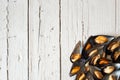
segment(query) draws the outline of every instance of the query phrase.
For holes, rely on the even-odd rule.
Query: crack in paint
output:
[[[39,6],[39,27],[38,31],[39,29],[38,34],[38,53],[39,51],[39,45],[40,35],[41,31],[40,33],[41,29],[41,6]]]

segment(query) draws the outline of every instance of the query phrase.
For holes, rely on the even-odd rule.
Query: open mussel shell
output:
[[[120,80],[120,36],[117,37],[105,35],[96,35],[94,36],[90,36],[86,42],[84,46],[81,46],[81,42],[79,41],[76,45],[70,57],[70,61],[73,63],[72,67],[70,71],[70,76],[74,76],[75,74],[75,80]]]
[[[110,74],[109,75],[105,75],[102,80],[118,80],[120,79],[116,79],[118,78],[114,75]]]
[[[102,66],[107,65],[111,63],[112,63],[112,61],[108,59],[104,58],[102,58],[97,61],[99,62],[97,62],[99,67],[104,67]]]
[[[90,59],[90,63],[89,64],[94,66],[98,65],[98,61],[100,58],[100,54],[98,54],[94,56],[92,57],[94,58]]]
[[[95,80],[93,76],[90,72],[84,73],[86,72],[81,72],[81,73],[77,75],[75,80]]]
[[[90,66],[90,72],[94,78],[94,80],[101,80],[103,77],[103,73],[102,75],[101,69],[95,66]]]
[[[118,70],[114,71],[111,75],[112,75],[117,78],[116,79],[116,80],[120,80],[120,70]]]
[[[97,45],[93,47],[87,51],[86,51],[85,55],[86,53],[86,58],[84,59],[87,59],[91,57],[91,58],[99,54],[102,55],[103,51],[102,47],[103,49],[103,46],[102,46]]]
[[[80,73],[77,75],[75,80],[85,80],[86,79],[86,75],[83,71],[82,73]]]
[[[80,73],[80,72],[85,70],[85,66],[86,62],[84,59],[80,59],[79,61],[74,62],[70,71],[70,76],[74,76],[76,74]]]
[[[103,80],[120,80],[120,70],[117,70],[112,73],[108,75],[104,76]]]
[[[120,63],[111,63],[107,65],[106,64],[103,68],[102,66],[102,72],[106,74],[110,74],[114,72],[115,70],[119,70],[120,68]]]
[[[81,42],[79,41],[76,45],[70,57],[70,61],[73,63],[80,59],[81,59],[81,50],[80,52],[81,48]]]
[[[97,54],[98,53],[98,49],[94,48],[92,48],[92,49],[88,51],[86,56],[89,56],[90,57]]]
[[[102,35],[97,35],[95,36],[94,37],[94,41],[92,41],[96,44],[102,44],[106,43],[110,41],[114,38],[114,36]]]
[[[120,45],[119,47],[115,49],[111,56],[112,60],[114,61],[112,62],[119,63],[120,63]]]
[[[86,56],[86,55],[88,51],[89,50],[95,46],[104,45],[110,41],[114,38],[114,36],[102,35],[98,35],[94,36],[90,36],[83,48],[82,53],[82,54],[84,58],[89,58],[87,57]]]
[[[104,65],[104,67],[102,67],[102,72],[106,74],[110,74],[116,70],[115,64],[107,64],[109,65]]]
[[[81,70],[81,66],[77,63],[78,64],[73,64],[73,65],[70,71],[70,76],[72,76],[76,74]]]
[[[105,45],[103,44],[107,43],[113,39],[114,39],[114,36],[102,35],[94,35],[96,36],[91,36],[89,40],[89,44],[90,42],[92,46],[97,45]]]
[[[112,40],[106,45],[105,44],[104,50],[106,54],[111,55],[115,49],[119,47],[120,45],[120,37],[117,37]]]
[[[93,75],[89,72],[87,73],[86,74],[86,79],[84,80],[94,80],[94,79]]]
[[[91,42],[89,41],[94,37],[92,36],[90,37],[89,37],[84,46],[82,51],[82,55],[85,59],[89,58],[86,56],[88,50],[90,50],[93,46]]]

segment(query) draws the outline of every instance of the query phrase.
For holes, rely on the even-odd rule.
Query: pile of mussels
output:
[[[82,49],[81,43],[80,41],[77,43],[70,57],[71,62],[73,63],[72,67],[70,71],[70,76],[72,76],[76,75],[76,79],[74,80],[120,80],[120,36],[116,37],[107,35],[97,35],[93,36],[89,37],[89,38],[83,47]]]

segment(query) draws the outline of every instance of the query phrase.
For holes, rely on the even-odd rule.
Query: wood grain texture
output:
[[[83,2],[80,0],[61,0],[61,70],[62,68],[61,73],[61,80],[65,80],[65,79],[69,80],[73,80],[75,78],[70,78],[69,76],[69,72],[72,65],[71,64],[70,59],[69,59],[73,49],[76,43],[80,40],[82,41],[83,37],[82,38],[83,33],[82,18],[83,13],[82,15]]]
[[[6,35],[7,31],[7,26],[6,28],[7,24],[7,9],[8,3],[7,5],[7,0],[1,0],[0,5],[0,11],[1,9],[0,14],[0,80],[7,80],[7,33]]]
[[[89,1],[89,7],[88,5],[89,9],[89,32],[88,30],[89,35],[100,34],[107,34],[114,35],[116,31],[115,28],[116,28],[115,19],[116,15],[115,17],[116,13],[115,15],[115,0],[93,0]]]
[[[28,34],[27,34],[28,32],[27,27],[28,29],[27,22],[27,0],[13,0],[15,1],[10,0],[9,2],[8,0],[8,22],[7,33],[9,38],[7,43],[8,49],[8,53],[7,51],[8,55],[7,54],[8,58],[8,80],[27,80],[28,78],[28,51]]]
[[[27,80],[28,78],[28,57],[27,59],[28,53],[28,47],[27,40],[28,42],[27,35],[27,0],[23,0],[15,1],[17,0],[11,1],[13,0],[8,0],[6,1],[2,1],[1,6],[1,14],[3,15],[0,15],[1,17],[0,21],[1,19],[0,25],[1,23],[0,29],[1,27],[0,35],[1,39],[0,40],[0,53],[2,57],[1,60],[0,64],[1,66],[1,70],[2,72],[0,74],[1,74],[0,79],[3,80]]]
[[[60,62],[59,57],[60,59],[59,46],[59,0],[30,0],[29,15],[30,16],[29,21],[30,25],[29,30],[29,50],[30,54],[29,61],[29,80],[59,80],[60,78]]]
[[[64,80],[68,79],[69,80],[74,80],[75,76],[70,78],[69,73],[70,69],[72,65],[69,58],[76,43],[80,40],[83,46],[85,45],[83,45],[89,36],[99,34],[120,35],[120,1],[118,0],[0,0],[0,80]]]
[[[119,35],[120,35],[120,0],[115,0],[115,6],[116,4],[115,9],[116,14],[114,15],[116,15],[115,19],[116,23],[116,34]]]

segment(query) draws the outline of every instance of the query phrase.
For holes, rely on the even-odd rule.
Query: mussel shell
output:
[[[118,47],[118,49],[117,47],[111,55],[111,59],[112,57],[113,62],[118,63],[120,63],[120,47]]]
[[[89,57],[87,56],[86,55],[90,49],[94,47],[95,46],[97,46],[104,45],[110,41],[114,38],[114,36],[102,35],[97,35],[93,36],[90,36],[84,46],[82,52],[82,56],[86,59]],[[101,39],[100,37],[104,38],[106,39]],[[100,41],[101,40],[102,40],[102,44]],[[99,42],[101,43],[98,43]],[[100,40],[99,40],[99,39],[100,39]]]
[[[118,80],[116,76],[111,74],[107,75],[105,75],[102,80]]]
[[[108,78],[108,80],[117,80],[117,77],[113,75],[110,75]]]
[[[113,65],[115,66],[116,70],[120,70],[120,63],[114,63]]]
[[[114,64],[107,64],[109,65],[105,65],[102,69],[102,72],[106,74],[110,74],[116,70],[116,68]]]
[[[94,66],[98,65],[98,61],[100,58],[100,54],[96,54],[98,55],[92,56],[94,57],[90,59],[90,63],[89,64]]]
[[[80,58],[81,60],[81,42],[79,41],[75,46],[75,47],[70,57],[70,61],[73,63],[79,60]]]
[[[90,66],[90,72],[94,78],[94,80],[101,80],[103,77],[103,73],[102,75],[101,69],[95,66]]]
[[[84,72],[77,74],[77,75],[75,80],[85,80],[86,78],[86,74]]]
[[[113,39],[109,42],[109,43],[105,45],[103,49],[104,51],[107,55],[111,55],[116,48],[120,46],[120,37],[118,37]]]
[[[105,75],[103,79],[104,80],[120,80],[120,70],[117,70],[112,73],[108,75]]]
[[[89,72],[87,72],[86,75],[86,79],[84,80],[94,80],[94,79],[93,75]]]
[[[102,58],[98,60],[98,66],[101,67],[102,67],[111,63],[112,61],[108,59],[104,58]]]
[[[114,36],[104,35],[96,35],[91,38],[93,39],[90,39],[90,43],[93,45],[104,45],[104,44],[109,42],[110,41],[114,38]]]
[[[78,61],[74,62],[72,66],[69,74],[71,75],[69,76],[74,76],[76,74],[80,73],[80,72],[85,70],[85,68],[86,60],[82,58]]]
[[[76,74],[81,70],[81,66],[78,64],[73,64],[69,74],[71,75],[69,76],[74,76]]]
[[[102,44],[106,43],[112,39],[113,39],[113,36],[103,35],[96,35],[98,36],[94,36],[94,43],[98,44]]]
[[[120,50],[120,36],[118,37],[111,36],[105,35],[97,35],[93,36],[89,37],[89,38],[83,47],[82,49],[81,43],[80,41],[77,43],[70,57],[70,61],[73,63],[72,67],[70,71],[70,76],[72,76],[76,75],[76,80],[120,80]],[[118,55],[117,53],[118,51]]]
[[[86,59],[89,57],[87,56],[85,55],[87,55],[87,51],[93,47],[93,45],[90,41],[93,37],[94,36],[90,36],[86,42],[83,48],[82,52],[82,56]]]
[[[114,39],[114,36],[104,35],[97,35],[93,36],[93,38],[89,41],[93,44],[91,45],[105,45],[106,44],[113,39]]]
[[[105,65],[101,68],[102,72],[102,73],[109,74],[113,73],[115,71],[120,69],[120,63],[112,63]]]
[[[103,52],[103,48],[102,50],[103,46],[95,45],[97,46],[95,46],[87,51],[86,51],[85,55],[86,53],[86,59],[87,59],[91,57],[91,58],[98,54],[100,54],[100,56]]]
[[[120,80],[120,70],[117,70],[113,72],[112,75],[116,76],[117,80]]]

